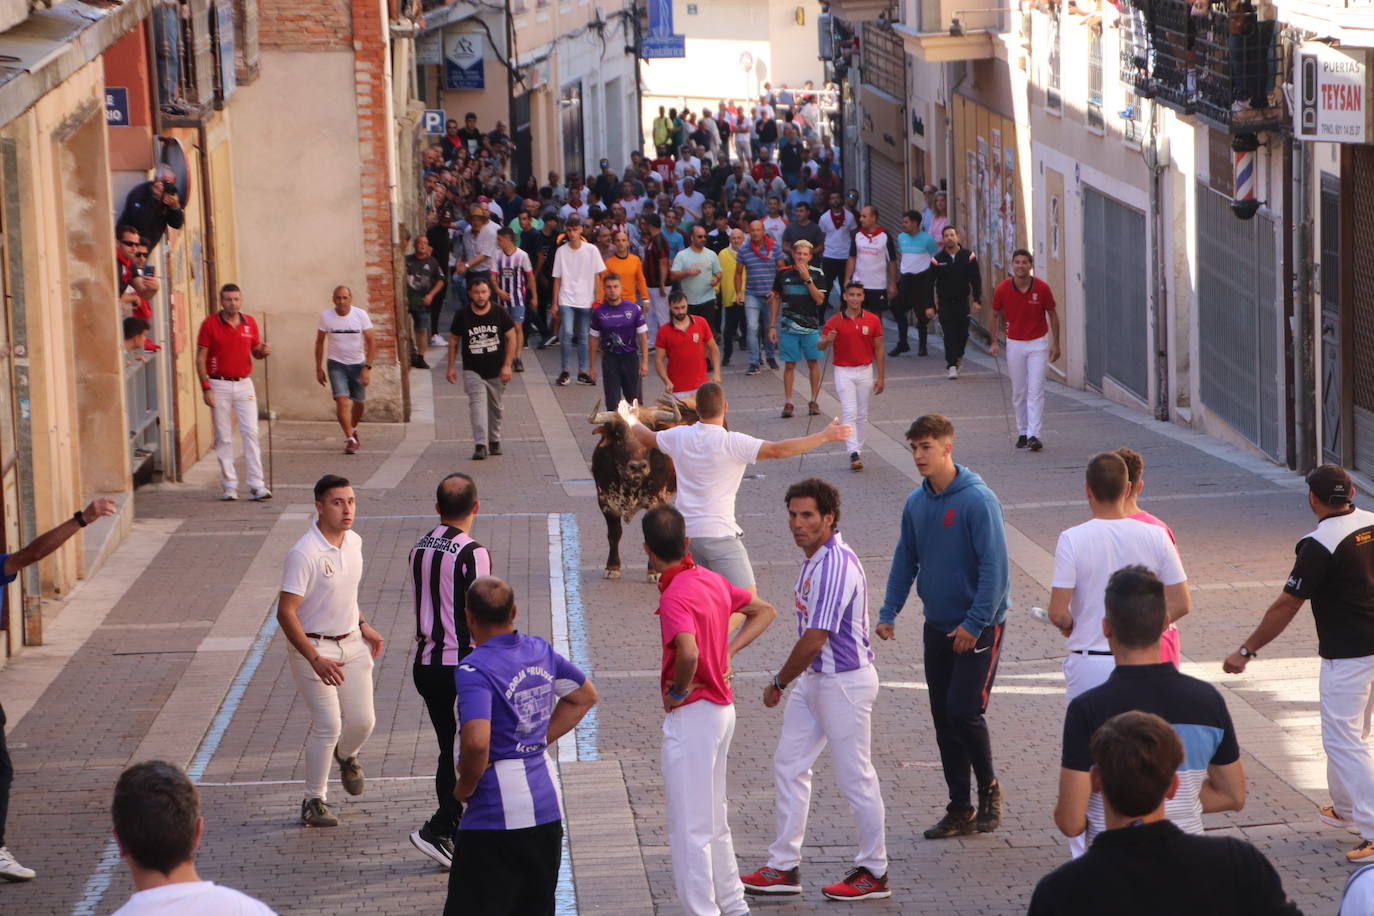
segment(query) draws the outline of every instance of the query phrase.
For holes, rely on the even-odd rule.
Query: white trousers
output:
[[[368,644],[356,629],[342,641],[311,639],[311,645],[325,658],[343,665],[343,684],[336,686],[325,685],[305,657],[288,644],[289,664],[299,693],[310,712],[311,718],[305,749],[305,798],[327,798],[327,785],[332,755],[337,751],[338,758],[345,759],[356,754],[373,731],[375,723],[373,696],[373,661]]]
[[[1081,694],[1106,682],[1115,666],[1115,658],[1110,655],[1086,655],[1071,653],[1064,659],[1062,666],[1066,684],[1065,703],[1067,708],[1068,703]],[[1068,839],[1071,857],[1076,859],[1087,851],[1087,830],[1082,834]]]
[[[676,891],[682,910],[688,916],[737,916],[748,912],[736,861],[728,820],[727,782],[728,754],[736,721],[735,708],[700,700],[670,711],[664,719],[661,763],[666,799],[666,815]]]
[[[829,675],[808,670],[799,678],[785,704],[782,729],[773,762],[776,809],[776,839],[769,849],[769,866],[782,872],[799,866],[811,796],[812,768],[821,751],[829,745],[839,790],[848,803],[857,823],[859,846],[854,862],[878,877],[886,874],[888,866],[885,838],[885,810],[878,779],[871,758],[871,713],[879,688],[879,675],[872,664],[856,670]]]
[[[846,441],[846,448],[849,453],[860,452],[864,443],[864,432],[868,416],[868,402],[874,386],[873,366],[869,365],[857,367],[834,366],[833,370],[836,392],[841,405],[842,423],[853,426],[853,433]]]
[[[1045,372],[1049,361],[1050,335],[1046,334],[1039,339],[1027,341],[1006,338],[1006,357],[1011,383],[1013,408],[1019,435],[1039,437],[1043,413]]]
[[[215,437],[214,447],[221,471],[223,490],[231,492],[236,491],[238,483],[231,435],[233,426],[237,423],[243,444],[247,480],[249,488],[263,488],[265,483],[259,445],[258,412],[252,379],[244,378],[237,381],[209,380],[210,388],[215,400],[212,415]]]
[[[1368,741],[1374,704],[1374,656],[1321,660],[1319,691],[1323,746],[1328,758],[1327,773],[1331,801],[1337,812],[1355,823],[1363,840],[1374,840],[1374,759]]]
[[[671,318],[667,292],[660,292],[658,287],[649,286],[648,336],[650,345],[653,346],[656,338],[658,328],[670,322]]]

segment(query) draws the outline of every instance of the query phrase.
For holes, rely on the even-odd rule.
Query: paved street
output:
[[[160,756],[187,766],[200,784],[207,828],[198,863],[203,876],[247,891],[288,913],[438,913],[447,876],[411,848],[405,836],[432,811],[435,742],[408,673],[413,622],[404,556],[417,534],[431,523],[434,483],[452,469],[477,477],[482,510],[474,535],[492,550],[496,572],[514,583],[524,628],[553,639],[591,672],[602,703],[559,751],[570,823],[571,874],[563,912],[675,915],[658,764],[656,589],[643,577],[638,523],[626,527],[623,580],[602,579],[606,546],[586,463],[594,441],[586,420],[600,389],[550,387],[559,362],[553,351],[524,358],[529,370],[508,390],[504,456],[472,463],[465,397],[436,371],[412,374],[418,413],[410,427],[362,425],[362,453],[345,458],[333,424],[279,423],[274,432],[275,499],[265,504],[216,502],[217,469],[202,461],[185,482],[140,490],[137,531],[93,580],[85,583],[47,625],[48,645],[21,655],[0,676],[17,771],[8,843],[40,880],[0,888],[0,913],[110,913],[131,893],[127,874],[109,840],[108,796],[119,771],[132,761]],[[772,832],[771,758],[782,712],[763,708],[758,695],[796,638],[789,594],[800,556],[786,533],[782,497],[789,482],[814,473],[835,481],[844,495],[842,530],[866,564],[876,613],[896,537],[898,511],[917,478],[901,435],[913,417],[938,409],[957,426],[955,459],[981,473],[1004,501],[1013,561],[1013,607],[990,717],[1007,812],[999,832],[959,840],[927,842],[920,833],[941,815],[945,797],[919,663],[919,608],[910,604],[898,622],[898,639],[877,647],[883,689],[875,713],[875,758],[887,805],[893,898],[867,904],[866,913],[1023,913],[1035,880],[1068,854],[1052,823],[1062,709],[1062,638],[1027,612],[1046,603],[1057,532],[1086,518],[1081,466],[1095,451],[1130,444],[1147,460],[1143,505],[1174,527],[1194,594],[1193,613],[1181,623],[1185,670],[1222,686],[1242,743],[1250,797],[1243,813],[1208,817],[1209,829],[1243,834],[1267,854],[1306,913],[1333,912],[1349,867],[1342,855],[1355,839],[1316,821],[1313,805],[1327,802],[1317,717],[1315,635],[1307,613],[1239,679],[1221,674],[1220,660],[1237,646],[1287,576],[1294,541],[1312,527],[1300,480],[1262,460],[1081,393],[1050,386],[1042,454],[1012,450],[1002,378],[985,356],[972,358],[959,381],[947,381],[934,347],[931,356],[889,359],[888,392],[874,398],[865,472],[852,474],[839,444],[799,459],[759,463],[741,487],[738,509],[763,596],[780,607],[780,620],[738,660],[738,724],[731,760],[732,825],[742,871],[763,865]],[[305,709],[296,697],[272,611],[284,553],[309,523],[311,483],[325,471],[345,474],[357,487],[367,567],[362,594],[363,613],[389,640],[376,671],[378,726],[362,755],[369,787],[357,800],[330,784],[342,826],[310,831],[298,826]],[[758,912],[809,913],[826,907],[818,888],[841,877],[853,850],[852,822],[824,755],[817,770],[800,900],[758,903]],[[831,394],[821,400],[826,417],[780,420],[781,382],[771,373],[746,379],[739,364],[725,371],[732,428],[774,440],[813,431],[839,409]]]

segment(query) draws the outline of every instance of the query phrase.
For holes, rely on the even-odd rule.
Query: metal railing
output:
[[[1102,38],[1099,24],[1089,29],[1089,58],[1088,91],[1086,111],[1088,125],[1098,130],[1104,130],[1103,98]]]
[[[141,360],[126,355],[124,375],[126,402],[126,421],[132,469],[136,475],[144,463],[154,458],[160,446],[158,380],[156,357],[152,352],[137,353]]]

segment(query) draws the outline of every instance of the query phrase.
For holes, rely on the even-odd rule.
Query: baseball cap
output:
[[[1320,500],[1328,504],[1349,503],[1353,498],[1355,491],[1353,481],[1344,468],[1336,464],[1323,464],[1310,471],[1305,479],[1311,492]]]

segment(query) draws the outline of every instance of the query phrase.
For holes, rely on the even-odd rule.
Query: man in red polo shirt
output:
[[[270,346],[262,341],[254,318],[241,312],[242,294],[238,285],[230,283],[220,287],[220,310],[203,321],[198,332],[196,366],[205,403],[211,408],[215,434],[215,449],[222,473],[222,500],[237,500],[237,482],[231,433],[236,418],[243,444],[250,499],[270,499],[272,495],[266,485],[259,447],[257,406],[254,387],[250,377],[253,358],[264,359],[272,352]]]
[[[1059,360],[1059,326],[1053,293],[1047,283],[1031,275],[1034,259],[1028,250],[1018,249],[1012,256],[1012,276],[1002,282],[994,292],[992,307],[997,317],[989,352],[995,358],[998,354],[997,333],[1003,330],[1006,340],[1006,357],[1011,380],[1013,405],[1019,434],[1014,446],[1039,451],[1044,447],[1039,437],[1043,410],[1045,372],[1047,364]]]
[[[841,422],[853,428],[847,443],[852,471],[863,470],[861,455],[868,412],[869,394],[881,394],[885,386],[885,358],[882,341],[882,322],[878,315],[863,309],[866,293],[863,283],[858,280],[847,283],[842,296],[844,308],[825,323],[816,347],[821,350],[834,346],[833,362],[835,387],[842,409]]]
[[[711,380],[720,383],[720,354],[709,324],[704,317],[690,315],[686,295],[676,291],[669,296],[670,322],[659,327],[655,339],[654,361],[657,373],[673,396],[681,400],[694,396],[698,387],[707,381],[707,360],[709,356]],[[613,410],[616,405],[606,405]]]
[[[728,755],[736,720],[731,683],[733,657],[767,629],[777,610],[745,589],[733,585],[721,575],[694,564],[688,549],[685,521],[678,509],[663,504],[645,513],[642,522],[645,549],[651,568],[659,574],[662,659],[660,693],[665,712],[661,760],[671,857],[678,900],[686,914],[741,914],[748,913],[730,834],[726,788]],[[734,615],[742,615],[744,622],[732,640],[730,636]]]

